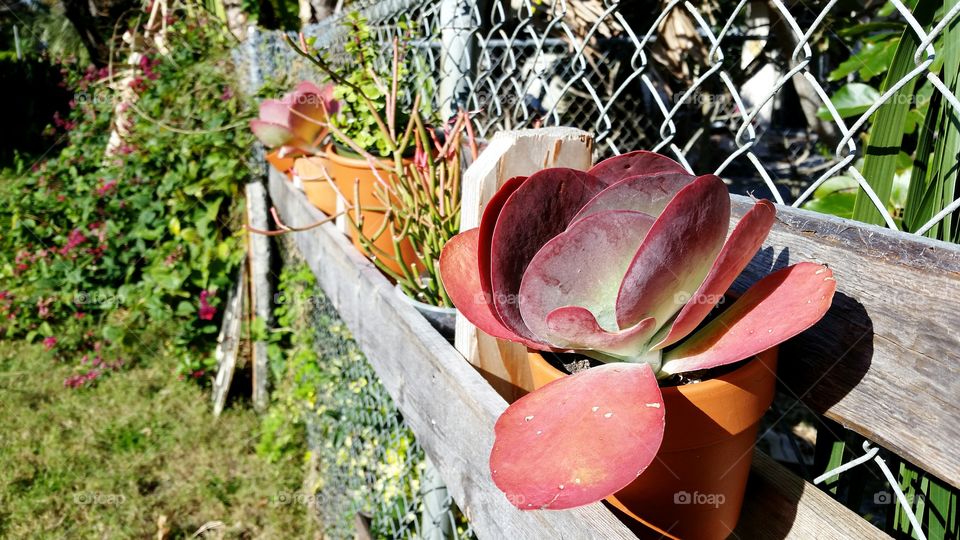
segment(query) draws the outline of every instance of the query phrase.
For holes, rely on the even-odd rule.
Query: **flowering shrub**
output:
[[[0,337],[39,340],[59,359],[77,363],[77,375],[64,382],[72,388],[87,385],[129,360],[160,356],[179,359],[181,374],[202,375],[211,364],[222,298],[242,257],[238,193],[247,175],[246,155],[251,139],[239,116],[248,115],[248,104],[235,97],[228,53],[229,39],[218,33],[220,25],[184,18],[169,26],[168,42],[178,44],[166,56],[147,50],[131,84],[140,95],[128,116],[130,133],[114,156],[104,156],[110,129],[114,95],[104,82],[108,72],[62,66],[75,94],[70,115],[54,119],[53,129],[70,141],[58,154],[29,167],[21,162],[13,178],[0,183]]]

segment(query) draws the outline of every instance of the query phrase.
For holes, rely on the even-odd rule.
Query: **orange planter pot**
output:
[[[736,526],[741,508],[759,422],[773,400],[776,375],[777,349],[773,348],[760,354],[747,364],[725,375],[699,383],[662,388],[666,418],[666,425],[663,442],[655,460],[638,479],[606,501],[639,523],[633,529],[642,538],[661,538],[664,532],[682,539],[726,539]],[[528,356],[529,365],[523,369],[525,379],[532,382],[531,391],[566,375],[546,361],[540,354],[531,352]]]
[[[274,168],[290,177],[294,164],[295,158],[291,157],[280,157],[279,155],[280,149],[276,149],[266,154],[265,158]]]
[[[337,191],[327,178],[327,174],[332,176],[330,160],[324,156],[309,156],[297,158],[294,163],[293,168],[300,180],[307,198],[313,205],[328,215],[334,215],[337,211],[337,202],[338,196]]]
[[[333,145],[329,145],[325,150],[328,161],[328,172],[345,198],[352,203],[360,203],[363,220],[362,232],[365,237],[369,238],[376,234],[383,225],[385,213],[374,208],[383,208],[383,204],[375,194],[374,187],[378,181],[369,163],[364,159],[351,157],[338,154]],[[418,261],[412,245],[405,239],[399,243],[403,262],[409,264]],[[391,255],[395,252],[389,231],[381,235],[374,243],[377,248]],[[385,182],[392,182],[397,179],[390,172],[392,165],[384,161],[377,164],[378,173]],[[400,267],[393,259],[384,259],[386,266],[395,272],[401,272]],[[358,249],[362,249],[357,230],[352,230],[353,242]],[[358,181],[359,201],[354,201],[355,183]]]

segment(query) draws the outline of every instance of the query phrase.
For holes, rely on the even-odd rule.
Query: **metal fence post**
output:
[[[444,118],[449,118],[461,107],[466,107],[470,89],[469,83],[474,63],[473,14],[476,10],[476,0],[442,0],[440,7],[441,44],[440,65],[441,81],[440,79],[438,100]]]

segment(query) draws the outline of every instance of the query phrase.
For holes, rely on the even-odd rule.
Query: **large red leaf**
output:
[[[734,281],[754,256],[767,236],[773,224],[776,212],[774,205],[767,200],[760,200],[741,219],[724,245],[710,272],[698,289],[682,308],[673,323],[667,336],[653,348],[658,349],[675,343],[692,332],[706,317],[723,296]]]
[[[481,286],[486,294],[492,296],[492,290],[490,280],[491,256],[491,247],[494,230],[501,211],[508,198],[527,180],[527,176],[518,176],[507,180],[496,192],[487,203],[482,214],[479,227],[478,252],[478,260],[480,271]]]
[[[609,158],[593,166],[588,172],[606,185],[611,185],[625,178],[641,175],[647,175],[668,172],[687,172],[685,168],[674,160],[660,154],[642,150],[638,150]]]
[[[728,309],[677,347],[664,355],[663,371],[671,374],[712,368],[741,360],[768,349],[800,333],[819,321],[830,307],[836,287],[836,282],[830,269],[825,266],[808,262],[801,262],[768,275],[754,285]]]
[[[494,307],[503,324],[520,335],[529,339],[537,339],[524,323],[520,312],[518,298],[522,278],[528,264],[544,244],[563,231],[582,206],[602,189],[603,185],[592,176],[581,171],[567,168],[553,168],[540,171],[530,176],[507,198],[497,219],[492,238],[490,275]]]
[[[552,382],[512,404],[500,417],[495,426],[495,442],[489,459],[493,480],[512,504],[521,509],[566,509],[599,501],[626,486],[645,470],[655,457],[663,438],[664,414],[662,396],[652,369],[646,364],[613,363],[590,369]]]
[[[653,217],[639,212],[623,211],[609,211],[593,215],[571,226],[565,231],[551,239],[537,252],[524,273],[519,292],[520,311],[526,325],[538,338],[554,343],[547,322],[547,315],[555,309],[567,306],[582,306],[592,312],[600,326],[610,331],[617,330],[615,307],[617,294],[624,275],[633,257],[654,221]]]
[[[626,359],[637,358],[649,350],[648,343],[656,331],[656,321],[652,318],[645,319],[633,327],[619,331],[608,331],[601,327],[592,313],[587,309],[576,306],[560,307],[548,314],[546,321],[553,339],[551,343],[565,348],[581,350],[592,350]]]
[[[446,243],[440,257],[440,275],[443,286],[456,307],[471,323],[484,332],[497,338],[515,341],[540,350],[549,350],[550,348],[538,343],[522,338],[504,326],[494,314],[489,299],[480,288],[479,271],[477,260],[477,249],[479,230],[474,228],[457,235]]]
[[[661,325],[669,321],[699,287],[711,268],[723,244],[729,224],[730,205],[728,192],[722,180],[714,175],[704,175],[680,190],[667,206],[650,230],[627,271],[618,295],[616,307],[618,324],[622,328],[631,326],[643,319],[653,316]]]
[[[630,210],[642,212],[655,217],[659,216],[671,199],[684,187],[696,180],[695,176],[684,173],[667,172],[648,175],[634,176],[622,180],[606,188],[585,205],[571,222],[575,223],[587,216],[600,212],[611,210]]]

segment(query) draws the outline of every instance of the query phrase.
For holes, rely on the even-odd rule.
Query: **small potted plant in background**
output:
[[[375,44],[364,19],[355,13],[347,18],[351,37],[344,49],[354,60],[346,70],[333,68],[301,37],[299,44],[289,39],[290,45],[324,72],[335,85],[333,95],[340,105],[339,112],[329,115],[330,142],[325,147],[325,173],[337,186],[345,199],[355,245],[366,253],[438,327],[453,325],[454,313],[437,274],[439,254],[446,241],[457,233],[459,224],[460,175],[464,165],[464,152],[469,150],[474,158],[477,148],[468,114],[460,112],[442,129],[431,128],[436,119],[422,93],[429,87],[405,66],[416,61],[415,52],[405,46],[406,40],[394,38],[388,63],[381,65],[376,60]]]
[[[478,149],[469,114],[461,110],[442,131],[425,126],[416,101],[405,132],[410,136],[394,151],[398,154],[391,174],[395,181],[388,185],[375,185],[374,195],[389,217],[373,237],[360,236],[362,248],[381,269],[396,282],[398,291],[424,315],[439,332],[452,342],[456,312],[439,276],[439,261],[444,245],[459,232],[462,173],[477,156]],[[413,261],[405,257],[400,240],[406,238],[417,256]],[[378,234],[390,238],[392,249],[388,251],[380,249]],[[410,161],[399,159],[406,151],[407,144],[414,148],[414,160]],[[362,219],[359,204],[354,219]],[[400,267],[400,272],[393,272],[391,267]]]
[[[571,508],[605,499],[631,516],[683,538],[725,538],[737,523],[758,422],[773,398],[776,345],[815,324],[831,306],[836,284],[827,266],[803,262],[769,274],[723,310],[719,309],[731,284],[759,249],[774,221],[775,206],[761,199],[739,222],[728,238],[730,199],[723,181],[712,175],[694,177],[669,158],[648,152],[635,152],[603,161],[588,171],[549,169],[507,181],[486,207],[479,227],[455,236],[441,253],[441,279],[454,304],[476,327],[493,336],[521,343],[535,350],[579,354],[577,366],[592,365],[568,375],[539,356],[531,358],[541,375],[526,395],[509,406],[496,423],[490,466],[494,481],[514,505],[523,510]]]
[[[350,39],[344,47],[353,60],[346,69],[336,69],[319,55],[302,36],[299,43],[288,37],[288,42],[293,49],[316,65],[334,84],[333,95],[340,106],[336,112],[330,112],[328,125],[332,139],[324,147],[325,162],[322,174],[336,185],[344,200],[345,209],[352,209],[354,215],[352,235],[356,247],[363,249],[362,238],[373,239],[378,252],[393,252],[393,238],[379,233],[390,226],[387,209],[376,192],[381,187],[389,190],[397,180],[396,171],[413,162],[413,147],[403,143],[410,142],[410,116],[400,108],[414,94],[404,63],[408,52],[394,39],[391,62],[385,66],[377,65],[374,44],[368,27],[362,17],[355,13],[349,16]],[[402,261],[415,261],[415,253],[408,241],[400,237],[399,242],[403,254]],[[394,275],[402,272],[402,265],[388,257],[382,262]]]
[[[353,181],[352,210],[348,214],[358,245],[384,273],[397,283],[398,290],[448,339],[452,339],[456,312],[439,279],[439,260],[443,247],[459,232],[462,171],[477,157],[478,148],[469,114],[460,110],[441,130],[428,126],[421,114],[421,96],[417,93],[404,124],[397,126],[399,114],[380,115],[372,101],[368,103],[377,135],[373,136],[364,130],[365,140],[385,141],[390,155],[373,155],[351,134],[340,129],[338,121],[330,124],[331,135],[360,157],[356,160],[366,165],[364,172],[372,178],[366,184],[358,178]],[[395,84],[387,94],[386,101],[395,109],[400,97]],[[398,74],[399,42],[394,41],[393,72]],[[348,193],[351,186],[345,185],[341,188]]]
[[[318,86],[308,81],[303,81],[280,99],[267,99],[260,103],[258,118],[250,121],[251,129],[261,142],[274,150],[267,155],[267,160],[280,171],[297,178],[309,201],[330,216],[337,212],[337,191],[334,185],[325,179],[322,173],[324,155],[320,148],[328,132],[328,118],[339,111],[339,104],[333,97],[333,85]]]

